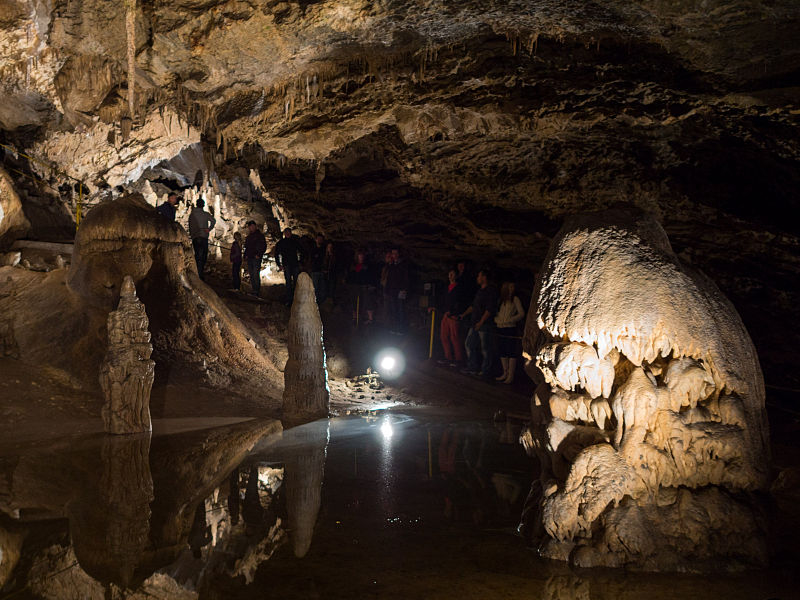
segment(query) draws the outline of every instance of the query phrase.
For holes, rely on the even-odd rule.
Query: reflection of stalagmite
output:
[[[284,418],[292,422],[301,422],[324,417],[328,415],[329,395],[325,357],[322,335],[322,324],[311,279],[307,274],[301,273],[297,281],[289,324],[288,347],[289,357],[284,370],[285,389],[283,395],[283,404]]]
[[[130,276],[126,276],[121,287],[120,301],[117,310],[110,313],[108,319],[108,351],[101,370],[100,381],[105,398],[105,403],[102,413],[106,432],[118,434],[137,433],[151,430],[149,404],[155,364],[150,358],[152,350],[148,328],[148,318],[143,304],[138,300],[133,280]]]
[[[318,421],[285,431],[281,445],[286,452],[284,482],[289,525],[295,557],[304,557],[311,545],[315,525],[321,504],[321,497],[327,445],[329,437],[328,421]]]
[[[99,485],[89,485],[83,494],[69,505],[70,529],[75,553],[82,568],[94,578],[106,584],[112,583],[124,587],[130,587],[141,583],[133,577],[147,545],[150,525],[150,504],[153,499],[153,484],[149,463],[150,437],[148,433],[140,435],[122,438],[106,437],[101,448],[102,471],[99,475]],[[146,572],[141,579],[150,574]]]
[[[764,564],[766,557],[763,520],[755,492],[766,489],[769,449],[761,370],[750,338],[734,309],[709,279],[680,265],[663,230],[654,220],[639,213],[609,211],[569,219],[554,240],[532,300],[524,342],[530,373],[540,383],[532,403],[533,417],[528,444],[542,459],[542,480],[531,496],[539,501],[543,555],[568,560],[582,566],[623,566],[652,570],[702,570]]]

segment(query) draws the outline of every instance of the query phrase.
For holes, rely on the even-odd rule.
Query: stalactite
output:
[[[136,0],[126,0],[126,14],[125,21],[126,27],[127,45],[128,91],[128,106],[131,119],[135,119],[135,106],[134,102],[135,82],[135,34]]]

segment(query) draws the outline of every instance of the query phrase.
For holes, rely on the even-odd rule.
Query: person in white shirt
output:
[[[504,282],[501,287],[499,307],[495,319],[499,352],[504,373],[496,380],[508,384],[513,383],[517,362],[517,358],[520,354],[520,344],[517,325],[526,316],[519,297],[515,295],[515,284],[511,282]]]

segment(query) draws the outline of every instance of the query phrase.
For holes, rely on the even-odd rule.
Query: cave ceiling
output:
[[[793,295],[798,267],[800,184],[800,5],[794,0],[655,0],[588,2],[576,0],[342,1],[138,0],[135,11],[135,108],[131,123],[127,101],[126,3],[101,0],[3,0],[0,11],[0,138],[40,157],[86,183],[90,196],[109,197],[157,172],[159,180],[190,181],[199,160],[179,160],[184,151],[201,156],[204,170],[223,180],[255,178],[291,224],[357,244],[402,244],[418,264],[435,267],[456,254],[535,271],[564,215],[630,201],[659,217],[681,258],[706,270],[735,301],[752,330],[760,328],[770,311],[797,315]]]

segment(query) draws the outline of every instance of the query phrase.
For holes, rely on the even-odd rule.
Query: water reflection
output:
[[[153,487],[149,459],[151,438],[150,433],[124,436],[107,436],[102,440],[96,464],[86,469],[88,477],[78,488],[76,496],[67,506],[70,533],[75,554],[83,570],[99,582],[127,588],[135,584],[134,575],[147,545],[150,526],[150,504],[153,499]]]
[[[741,576],[706,578],[605,573],[575,574],[563,565],[540,561],[513,533],[534,468],[516,441],[516,434],[487,422],[413,419],[396,413],[320,421],[278,433],[274,426],[256,421],[169,436],[99,437],[18,456],[0,458],[0,548],[9,560],[0,561],[0,599],[8,593],[45,598],[193,598],[424,597],[524,597],[557,600],[587,600],[591,598],[756,597],[776,596],[792,581],[765,578],[768,584]],[[6,564],[18,563],[9,577]]]

